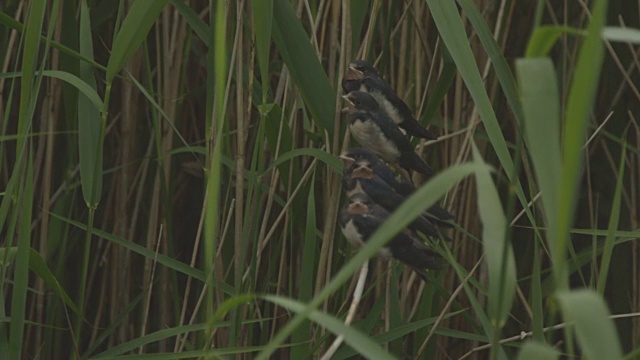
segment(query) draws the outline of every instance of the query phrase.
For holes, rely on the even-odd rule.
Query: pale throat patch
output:
[[[353,223],[353,221],[348,221],[342,229],[342,231],[345,237],[354,247],[358,248],[362,247],[364,243],[363,242],[361,236]]]
[[[353,223],[353,221],[348,221],[342,229],[342,231],[345,237],[350,243],[353,246],[359,249],[364,245],[362,238],[356,227]],[[377,253],[378,256],[386,260],[392,259],[392,253],[388,248],[384,247],[379,249]]]
[[[353,137],[364,147],[376,153],[387,161],[395,162],[398,157],[399,159],[400,153],[395,145],[387,139],[377,126],[370,120],[363,121],[358,118],[349,125],[350,131]]]
[[[403,120],[401,116],[395,107],[387,99],[380,91],[374,91],[376,90],[368,92],[373,96],[380,106],[388,115],[393,121],[396,125],[402,122]]]

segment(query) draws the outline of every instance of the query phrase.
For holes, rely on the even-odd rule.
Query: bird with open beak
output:
[[[343,234],[354,247],[361,247],[388,217],[389,213],[381,207],[372,202],[367,195],[361,193],[352,195],[349,199],[347,204],[340,212],[340,223]],[[379,250],[378,255],[386,260],[393,258],[403,262],[418,274],[423,280],[427,281],[427,269],[440,269],[442,265],[438,262],[439,255],[429,248],[414,236],[408,229],[398,234]]]
[[[347,71],[342,80],[342,86],[345,93],[356,91],[362,91],[371,94],[378,103],[380,107],[392,120],[395,124],[401,128],[409,135],[431,140],[436,140],[437,136],[432,132],[420,125],[405,102],[401,99],[387,82],[381,78],[377,70],[369,62],[362,60],[355,60],[349,64]]]
[[[353,91],[343,97],[347,103],[349,114],[349,128],[352,135],[362,146],[375,153],[385,160],[390,163],[396,163],[403,168],[416,171],[426,176],[431,176],[433,171],[415,152],[413,147],[407,138],[381,109],[376,101],[370,94],[359,91]]]
[[[348,196],[357,191],[365,193],[375,202],[391,212],[397,208],[416,190],[414,186],[400,176],[396,175],[377,155],[370,151],[362,148],[351,148],[339,156],[344,163],[343,186]],[[437,204],[435,204],[423,213],[423,217],[437,225],[450,228],[455,226],[454,215]],[[432,226],[421,224],[420,217],[412,230],[434,237],[433,233],[427,232]]]

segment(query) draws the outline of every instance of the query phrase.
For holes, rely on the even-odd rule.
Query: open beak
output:
[[[347,104],[347,106],[343,108],[342,107],[342,112],[346,112],[353,111],[355,110],[352,110],[356,108],[356,106],[353,102],[349,96],[349,94],[348,94],[340,96],[342,97]]]
[[[345,79],[350,80],[362,80],[364,77],[364,73],[361,71],[352,66],[349,66],[345,75]]]
[[[346,154],[342,154],[338,157],[343,161],[345,168],[351,167],[355,161],[356,160],[352,158],[345,155]]]
[[[355,162],[355,159],[347,156],[348,155],[342,154],[338,156],[340,157],[339,158],[343,160],[345,162],[351,162],[351,163]]]
[[[357,168],[352,171],[352,177],[355,178],[363,178],[370,179],[374,177],[374,173],[370,166],[364,165],[359,165]]]
[[[356,201],[356,202],[349,204],[348,209],[349,213],[354,215],[359,214],[365,214],[369,211],[367,205],[359,201]]]
[[[352,65],[351,65],[348,67],[349,71],[352,71],[359,75],[363,75],[363,72],[359,70]]]

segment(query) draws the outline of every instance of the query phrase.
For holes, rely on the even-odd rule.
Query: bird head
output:
[[[357,193],[348,198],[348,203],[347,210],[349,214],[354,215],[360,215],[367,214],[369,211],[370,200],[368,196],[362,193]]]
[[[352,163],[361,160],[365,160],[369,162],[372,166],[376,165],[381,161],[379,157],[373,152],[369,150],[362,148],[351,148],[342,154],[342,156],[353,159]]]
[[[344,166],[344,178],[349,179],[364,178],[369,179],[373,178],[375,174],[372,168],[372,164],[368,160],[364,159],[357,159],[347,156],[344,154],[339,156],[343,160]]]
[[[349,65],[348,69],[353,72],[359,74],[361,80],[366,76],[379,78],[380,77],[378,72],[371,63],[365,60],[353,60]]]
[[[370,179],[374,178],[375,174],[369,162],[365,160],[361,160],[355,162],[352,167],[352,171],[351,178],[363,178]]]
[[[379,105],[373,96],[365,92],[357,91],[353,91],[348,94],[341,97],[343,97],[347,103],[350,113],[357,111],[366,111],[375,112],[379,110]]]

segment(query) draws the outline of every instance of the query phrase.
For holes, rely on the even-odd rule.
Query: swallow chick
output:
[[[363,178],[374,177],[379,179],[374,182],[370,180],[361,180],[359,185],[365,187],[365,190],[361,191],[366,193],[377,203],[383,206],[389,211],[393,211],[417,189],[412,184],[396,174],[374,153],[368,150],[361,148],[352,148],[340,155],[344,165],[344,176],[343,183],[348,195],[355,182],[352,178]],[[437,204],[435,204],[425,211],[424,216],[429,220],[441,226],[448,227],[454,227],[455,216]],[[371,194],[366,191],[371,188],[376,188],[384,190],[377,190]],[[381,201],[375,197],[379,193],[385,193]],[[393,203],[392,208],[387,207],[382,203]],[[426,235],[429,235],[422,231],[413,229],[422,232]],[[378,185],[369,185],[373,183]]]
[[[342,97],[347,101],[349,110],[349,129],[354,138],[364,147],[372,151],[387,161],[398,164],[403,168],[416,171],[426,176],[431,176],[433,171],[415,152],[410,142],[385,113],[381,111],[379,105],[370,94],[359,91],[354,91]]]
[[[343,234],[352,245],[359,248],[364,245],[369,238],[388,217],[388,212],[375,204],[364,194],[355,194],[349,198],[348,203],[341,211],[340,222]],[[443,266],[438,262],[439,255],[430,249],[407,230],[398,234],[378,252],[378,256],[388,260],[394,258],[406,264],[426,281],[427,269],[438,269]]]
[[[372,95],[378,103],[381,109],[386,112],[396,125],[402,128],[407,134],[429,140],[436,140],[437,136],[432,132],[420,125],[405,102],[400,98],[386,81],[382,79],[376,69],[369,62],[362,60],[356,60],[351,62],[347,71],[343,78],[342,83],[343,90],[347,93],[354,91],[361,91],[366,92]]]
[[[392,187],[399,194],[406,197],[412,194],[415,190],[413,184],[406,180],[401,176],[397,174],[388,166],[384,162],[380,157],[371,151],[363,148],[351,148],[344,152],[340,157],[343,161],[346,170],[357,162],[360,166],[364,164],[368,164],[375,174]]]
[[[352,164],[352,166],[347,166],[345,160],[345,169],[343,179],[343,186],[348,197],[361,193],[367,195],[375,205],[383,207],[385,211],[391,212],[395,210],[404,202],[405,198],[399,194],[388,184],[378,176],[375,173],[368,162],[360,160]],[[425,216],[421,215],[414,220],[409,226],[411,230],[423,233],[424,235],[436,238],[441,238],[440,234],[436,226],[429,220]],[[344,160],[350,158],[340,156]]]

